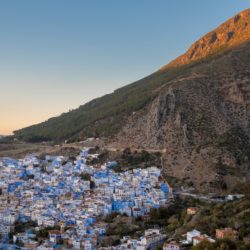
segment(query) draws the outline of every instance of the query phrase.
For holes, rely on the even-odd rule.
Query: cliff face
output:
[[[164,170],[166,174],[188,181],[201,190],[212,191],[216,190],[231,189],[237,182],[250,180],[250,46],[250,8],[240,13],[194,43],[187,52],[165,66],[159,72],[166,76],[174,69],[179,73],[176,77],[166,81],[158,90],[156,98],[142,110],[129,117],[126,124],[116,138],[115,144],[136,148],[155,149],[160,149],[164,151],[163,158]]]
[[[207,190],[222,189],[227,186],[232,187],[237,181],[242,180],[242,176],[249,179],[250,161],[250,48],[250,43],[247,42],[225,53],[211,59],[196,63],[186,72],[179,75],[176,79],[166,82],[158,91],[157,97],[145,108],[130,117],[120,133],[117,137],[116,144],[137,148],[154,149],[163,149],[167,152],[163,156],[164,167],[166,174],[191,181],[196,187]]]

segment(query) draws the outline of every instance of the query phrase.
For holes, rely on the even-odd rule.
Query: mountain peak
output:
[[[246,9],[228,20],[222,24],[214,30],[208,33],[195,42],[187,51],[187,52],[177,58],[161,68],[161,70],[165,70],[172,67],[184,65],[194,61],[196,61],[206,57],[212,54],[217,53],[221,50],[226,49],[233,47],[250,40],[250,9]]]

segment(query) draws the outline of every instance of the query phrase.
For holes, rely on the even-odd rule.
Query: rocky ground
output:
[[[230,52],[213,59],[209,64],[202,62],[174,81],[167,82],[152,103],[139,112],[129,117],[125,126],[112,143],[113,147],[126,147],[152,149],[157,149],[166,153],[163,154],[165,174],[179,178],[187,178],[198,189],[203,189],[209,191],[231,188],[239,181],[249,180],[250,154],[250,72],[249,67],[250,43],[247,43]]]

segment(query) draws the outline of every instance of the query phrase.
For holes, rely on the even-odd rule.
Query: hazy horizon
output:
[[[111,92],[120,87],[133,82],[152,73],[185,51],[193,42],[237,13],[249,7],[249,3],[242,0],[237,1],[229,0],[202,2],[197,0],[168,2],[163,0],[158,0],[141,4],[133,1],[120,2],[113,0],[103,1],[70,1],[56,0],[52,2],[48,0],[34,2],[30,0],[23,2],[16,0],[10,2],[0,3],[0,18],[2,26],[0,52],[1,56],[0,93],[0,135],[10,134],[14,130],[44,121],[52,117],[76,108],[92,99]]]

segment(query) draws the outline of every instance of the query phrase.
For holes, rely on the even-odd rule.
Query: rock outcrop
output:
[[[165,83],[154,100],[142,110],[129,118],[126,124],[116,138],[119,145],[135,148],[154,149],[165,150],[163,158],[165,173],[178,178],[187,180],[201,190],[222,190],[227,187],[232,188],[237,181],[242,181],[242,176],[249,179],[250,161],[250,42],[247,42],[206,61],[198,62],[191,68],[177,78]]]
[[[236,46],[249,39],[250,35],[250,9],[241,12],[224,23],[214,30],[210,32],[197,41],[189,48],[187,52],[174,60],[162,68],[163,71],[169,69],[169,68],[187,64],[191,62],[199,60],[206,57],[217,53],[224,49],[229,48]]]

